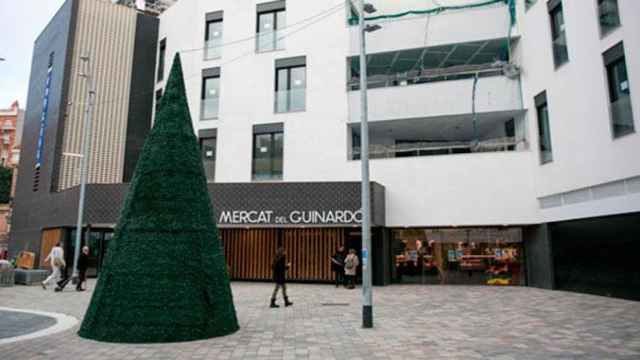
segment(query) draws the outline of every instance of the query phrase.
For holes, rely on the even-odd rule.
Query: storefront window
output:
[[[471,228],[469,229],[409,229],[393,231],[392,270],[393,278],[395,283],[487,285],[525,285],[523,249],[521,228]]]

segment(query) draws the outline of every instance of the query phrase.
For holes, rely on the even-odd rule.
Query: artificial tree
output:
[[[106,342],[147,343],[189,341],[231,334],[239,329],[234,307],[224,255],[219,239],[200,155],[198,142],[193,129],[186,97],[180,57],[176,55],[168,82],[152,129],[147,138],[138,162],[126,200],[91,301],[78,334],[82,337]]]

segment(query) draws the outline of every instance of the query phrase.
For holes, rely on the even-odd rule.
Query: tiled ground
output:
[[[76,329],[52,336],[0,346],[0,359],[272,359],[518,359],[640,359],[640,303],[573,293],[544,291],[530,288],[502,288],[451,286],[393,286],[374,289],[376,329],[370,330],[360,329],[360,290],[339,289],[326,285],[290,284],[289,293],[295,304],[292,308],[271,309],[267,307],[271,284],[233,283],[233,290],[241,328],[236,334],[222,338],[186,343],[159,345],[125,345],[100,343],[81,339],[75,333]],[[89,300],[90,292],[78,293],[70,289],[61,294],[43,291],[40,287],[20,287],[0,288],[0,306],[64,313],[81,318]],[[0,318],[0,327],[6,326]]]

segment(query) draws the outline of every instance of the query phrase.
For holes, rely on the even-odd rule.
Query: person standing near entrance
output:
[[[346,255],[344,246],[339,246],[335,254],[330,258],[331,264],[332,269],[335,274],[335,282],[336,288],[342,285],[346,286],[344,276],[345,278],[345,274],[344,263]]]
[[[359,260],[354,249],[349,249],[349,253],[345,259],[344,264],[344,269],[349,289],[355,289],[355,280],[357,272],[357,269],[359,265]]]
[[[84,246],[80,255],[78,259],[78,267],[79,275],[78,282],[76,286],[76,291],[85,291],[82,285],[86,282],[86,273],[88,268],[89,254],[89,246]]]
[[[59,241],[51,250],[48,256],[45,258],[44,262],[50,261],[52,272],[50,276],[46,280],[41,283],[44,290],[46,290],[48,284],[52,282],[56,283],[61,280],[61,272],[66,265],[64,258],[64,253],[62,245]]]
[[[280,307],[276,303],[276,297],[279,289],[281,288],[286,307],[293,305],[293,303],[289,301],[286,290],[286,271],[290,268],[290,263],[286,263],[286,252],[284,247],[279,247],[276,252],[272,265],[273,275],[273,279],[275,283],[275,287],[271,299],[270,308],[276,308]]]

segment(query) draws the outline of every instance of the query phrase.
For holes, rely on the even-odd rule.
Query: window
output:
[[[202,92],[201,97],[201,120],[210,120],[217,119],[219,114],[220,79],[220,67],[203,70]]]
[[[610,108],[613,136],[616,138],[631,133],[635,132],[630,91],[630,85],[626,67],[623,42],[606,51],[603,55],[606,68],[610,101]]]
[[[281,180],[283,173],[283,124],[269,124],[254,126],[253,145],[253,180]]]
[[[162,89],[158,89],[155,93],[155,109],[156,113],[158,112],[160,105],[161,99],[163,94],[163,90]]]
[[[550,16],[551,24],[552,40],[554,61],[556,68],[569,61],[568,53],[567,42],[562,4],[561,0],[552,0],[548,2],[548,7]]]
[[[306,103],[306,58],[303,56],[294,58],[276,60],[276,83],[275,85],[276,96],[275,112],[280,113],[299,111],[304,111]]]
[[[539,143],[541,164],[549,163],[553,161],[551,138],[550,132],[548,107],[546,95],[545,91],[535,97],[535,103],[538,121]]]
[[[257,23],[256,52],[262,52],[284,49],[284,41],[282,31],[280,31],[286,27],[285,6],[285,1],[276,1],[257,5]]]
[[[525,11],[528,10],[537,3],[538,0],[525,0]]]
[[[159,53],[158,67],[157,76],[157,81],[159,82],[163,80],[164,78],[165,59],[166,53],[166,38],[162,40],[161,40],[160,44]]]
[[[208,182],[214,182],[215,178],[216,155],[217,139],[215,136],[215,131],[214,129],[212,134],[208,134],[206,138],[201,138],[200,142],[201,148],[202,158],[205,175]],[[212,130],[205,130],[211,132]]]
[[[206,14],[205,45],[204,59],[209,60],[219,58],[221,58],[223,33],[223,11],[221,11]]]
[[[601,32],[603,35],[606,34],[620,26],[620,21],[618,4],[618,0],[598,0],[598,13]]]

